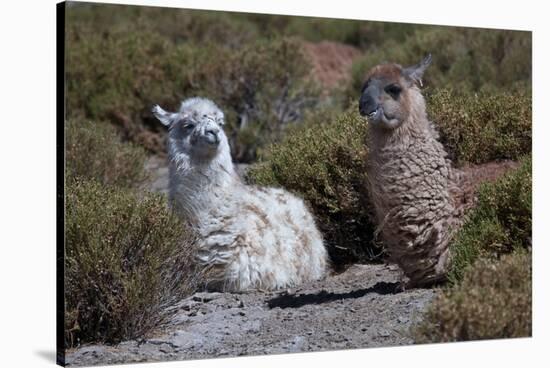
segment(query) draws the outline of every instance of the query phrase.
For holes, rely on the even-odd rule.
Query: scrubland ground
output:
[[[258,291],[240,294],[199,291],[168,307],[170,318],[139,338],[125,341],[115,345],[87,344],[67,352],[66,361],[69,366],[226,357],[246,355],[257,355],[407,345],[417,342],[434,342],[421,334],[438,330],[421,323],[430,304],[438,294],[441,298],[440,303],[445,303],[444,291],[439,288],[401,290],[402,273],[396,266],[381,264],[353,264],[342,273],[333,273],[323,280],[306,284],[299,287],[275,292]],[[518,167],[514,160],[480,165],[469,165],[463,168],[471,188],[464,189],[474,192],[480,183],[494,181],[505,173]],[[149,179],[147,184],[152,192],[167,193],[168,186],[166,159],[152,157],[145,164]],[[517,291],[512,289],[509,293],[510,300],[525,295],[513,295]],[[457,319],[463,314],[457,311]]]
[[[148,337],[124,342],[116,346],[94,345],[84,346],[68,353],[67,364],[74,365],[108,364],[145,361],[189,359],[301,352],[402,345],[414,343],[408,331],[412,323],[420,321],[423,312],[436,293],[432,289],[415,289],[402,292],[398,291],[400,273],[396,268],[383,265],[354,265],[341,274],[330,276],[325,280],[304,285],[298,288],[279,292],[255,292],[240,294],[199,292],[174,305],[175,313],[171,320]]]
[[[531,33],[293,17],[83,4],[70,6],[67,18],[66,224],[65,337],[68,365],[86,365],[387,346],[416,343],[531,336]],[[324,236],[335,271],[324,280],[277,292],[209,293],[201,289],[200,272],[192,262],[194,235],[167,207],[168,171],[165,150],[165,131],[149,112],[154,102],[175,110],[180,100],[193,94],[212,98],[226,112],[226,130],[240,176],[249,183],[282,187],[306,199]],[[424,93],[430,115],[455,166],[465,171],[464,199],[471,209],[450,247],[454,258],[447,283],[434,289],[400,290],[401,271],[385,263],[384,245],[376,237],[365,181],[367,124],[357,113],[356,99],[367,68],[383,61],[413,64],[432,51],[435,62],[426,73]]]

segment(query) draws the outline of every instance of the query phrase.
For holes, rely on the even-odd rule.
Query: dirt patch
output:
[[[303,47],[307,57],[309,58],[312,64],[312,73],[313,77],[323,88],[327,94],[333,89],[342,85],[350,79],[350,74],[352,63],[357,57],[361,55],[361,51],[353,46],[343,44],[329,41],[323,41],[318,43],[304,42]]]
[[[483,182],[492,182],[496,180],[505,173],[520,166],[519,162],[510,160],[504,160],[506,161],[492,162],[478,165],[468,164],[460,168],[465,174],[468,179],[468,185],[472,188],[476,188]]]
[[[493,182],[507,172],[519,167],[519,162],[508,160],[503,161],[493,162],[478,165],[468,164],[460,168],[463,173],[460,188],[461,189],[459,201],[464,205],[465,210],[468,210],[474,207],[476,202],[476,192],[480,185],[485,182]]]
[[[144,168],[147,174],[147,179],[140,188],[144,191],[149,191],[157,193],[168,194],[169,182],[169,177],[168,158],[164,156],[156,155],[152,155],[147,158]]]
[[[401,273],[394,266],[378,265],[354,265],[343,273],[331,276],[324,280],[304,285],[300,288],[278,292],[253,292],[240,294],[199,292],[174,306],[175,316],[153,336],[140,340],[127,341],[116,346],[90,345],[69,351],[66,358],[68,365],[86,365],[149,361],[193,359],[247,355],[257,355],[402,345],[413,343],[408,332],[411,325],[420,319],[422,313],[437,291],[430,289],[414,289],[400,292]]]

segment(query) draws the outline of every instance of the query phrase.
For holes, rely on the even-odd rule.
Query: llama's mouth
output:
[[[366,115],[367,119],[369,123],[373,124],[373,126],[380,126],[389,129],[393,129],[399,125],[399,120],[394,117],[395,116],[390,116],[385,113],[383,108],[378,108],[378,109]]]
[[[367,118],[371,120],[375,120],[377,115],[379,114],[379,110],[375,110],[377,111],[374,111],[367,115]]]
[[[377,123],[384,122],[385,120],[389,120],[387,116],[385,114],[382,108],[378,108],[367,115],[367,120],[372,123],[376,124]]]

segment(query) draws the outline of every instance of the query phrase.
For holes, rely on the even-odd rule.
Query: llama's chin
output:
[[[198,157],[205,159],[210,159],[215,157],[218,153],[220,149],[220,139],[217,137],[208,137],[204,136],[194,142],[192,152],[193,150],[193,156]]]
[[[215,159],[218,153],[218,145],[204,143],[201,147],[197,147],[195,148],[193,156],[205,160],[210,160]]]

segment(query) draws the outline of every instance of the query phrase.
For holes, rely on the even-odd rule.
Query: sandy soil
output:
[[[349,80],[351,74],[350,71],[354,60],[361,55],[361,51],[352,46],[330,41],[323,41],[318,43],[304,42],[303,49],[306,55],[309,59],[312,65],[312,76],[323,88],[327,92],[337,87],[342,86],[345,82]]]

